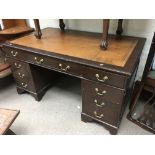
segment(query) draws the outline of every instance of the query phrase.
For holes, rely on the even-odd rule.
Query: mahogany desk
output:
[[[109,38],[110,43],[106,53],[104,52],[97,46],[100,39],[100,34],[67,30],[63,32],[58,29],[51,28],[47,28],[41,31],[43,32],[42,39],[36,39],[33,33],[18,39],[3,44],[3,49],[6,53],[7,61],[10,63],[17,86],[17,90],[19,94],[25,91],[33,95],[38,100],[40,100],[49,84],[50,76],[49,70],[53,70],[80,78],[82,83],[82,112],[81,117],[83,122],[94,121],[99,122],[110,131],[111,134],[116,134],[118,130],[123,113],[129,96],[131,92],[139,62],[140,56],[145,42],[145,38],[129,37],[122,36],[122,39],[116,40],[114,35]]]

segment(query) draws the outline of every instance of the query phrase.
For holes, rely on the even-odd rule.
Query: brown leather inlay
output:
[[[64,55],[80,58],[97,62],[101,63],[110,64],[117,66],[124,67],[127,61],[134,50],[138,42],[138,39],[129,37],[125,37],[122,39],[118,40],[114,38],[113,39],[109,39],[109,45],[107,50],[105,51],[101,50],[99,46],[100,45],[101,37],[95,35],[91,35],[85,34],[81,35],[73,33],[62,32],[61,30],[57,29],[49,28],[45,28],[47,29],[42,30],[42,34],[43,34],[41,39],[35,39],[37,38],[33,34],[11,41],[11,43],[24,46],[47,51],[57,53]]]

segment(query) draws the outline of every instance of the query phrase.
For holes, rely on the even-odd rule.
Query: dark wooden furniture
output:
[[[155,50],[155,33],[154,35],[151,46],[146,63],[141,81],[137,81],[133,92],[133,96],[131,101],[129,115],[128,113],[127,118],[141,127],[153,133],[155,133],[155,72],[152,68],[153,62],[154,62]]]
[[[43,32],[42,39],[39,40],[35,38],[34,33],[21,38],[3,44],[3,51],[6,52],[7,62],[10,63],[17,86],[18,93],[28,92],[34,96],[38,100],[40,100],[45,89],[48,83],[46,72],[42,73],[44,68],[51,70],[74,76],[81,79],[82,83],[82,112],[81,117],[83,122],[94,121],[99,122],[109,130],[111,134],[116,134],[118,130],[126,104],[127,99],[131,92],[139,62],[140,56],[145,42],[144,38],[122,36],[122,40],[116,40],[114,35],[109,37],[111,44],[107,50],[109,52],[102,52],[102,49],[98,48],[98,44],[101,34],[97,33],[84,32],[67,30],[63,34],[59,29],[51,28],[47,28],[41,31]]]
[[[9,129],[10,127],[17,117],[19,115],[20,111],[18,110],[4,109],[0,108],[0,135],[14,135],[16,134]]]
[[[102,39],[101,43],[100,48],[104,50],[107,50],[108,44],[108,39],[109,33],[108,35],[109,29],[110,19],[104,19],[103,22],[103,28]],[[38,19],[34,19],[35,27],[36,30],[35,35],[37,39],[41,39],[42,34],[41,31],[39,21]],[[119,19],[118,22],[118,26],[116,32],[116,39],[120,39],[121,37],[121,35],[123,31],[122,25],[123,21],[123,19]],[[62,31],[66,30],[65,29],[65,25],[63,21],[63,19],[59,19],[59,26]]]

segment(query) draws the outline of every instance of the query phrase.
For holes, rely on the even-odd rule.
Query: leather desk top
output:
[[[137,45],[138,39],[134,38],[127,38],[127,37],[120,40],[114,39],[116,38],[110,38],[109,41],[109,46],[107,51],[104,51],[99,48],[100,40],[101,40],[101,36],[86,34],[81,35],[74,33],[61,32],[59,29],[47,28],[42,30],[43,35],[41,39],[40,40],[35,38],[34,34],[31,34],[21,38],[11,41],[11,43],[42,50],[49,51],[60,54],[88,60],[96,61],[97,62],[109,64],[117,66],[124,67],[128,59],[134,50],[135,46]]]

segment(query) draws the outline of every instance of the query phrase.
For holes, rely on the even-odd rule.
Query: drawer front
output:
[[[82,80],[82,89],[84,93],[88,96],[93,96],[91,97],[98,98],[104,100],[109,101],[113,103],[117,103],[119,105],[121,104],[123,99],[125,95],[125,91],[121,89],[118,88],[118,89],[107,85],[96,82],[94,82],[86,80]]]
[[[117,126],[119,125],[119,121],[121,109],[120,109],[119,105],[106,101],[101,101],[97,100],[94,98],[88,99],[88,96],[85,95],[84,100],[83,98],[83,102],[82,113],[84,113],[94,118],[107,123],[112,125]]]
[[[7,57],[14,59],[23,60],[27,60],[27,55],[23,53],[25,52],[21,50],[8,47],[4,47],[3,50],[4,50],[6,54],[6,58]]]
[[[126,79],[128,79],[124,76],[112,73],[111,73],[104,71],[99,70],[90,68],[84,68],[84,73],[83,73],[84,75],[83,76],[88,79],[97,81],[98,82],[110,85],[116,87],[120,88],[124,88],[126,83]]]
[[[52,58],[45,56],[41,56],[37,54],[32,55],[34,56],[30,55],[32,56],[29,55],[29,61],[30,61],[35,64],[41,66],[47,67],[58,71],[61,72],[68,74],[69,74],[82,77],[82,71],[79,66],[78,64],[72,63],[67,61],[54,58]]]
[[[83,80],[82,83],[82,89],[83,103],[82,112],[87,114],[94,118],[112,125],[117,126],[119,123],[119,121],[121,110],[122,105],[124,101],[124,92],[125,91],[121,90],[107,86],[106,85],[94,82]]]
[[[35,87],[34,87],[31,75],[29,72],[29,65],[27,64],[13,59],[7,58],[6,61],[11,65],[11,69],[13,73],[13,76],[16,82],[17,86],[19,86],[19,87],[24,89],[28,91],[35,91]]]
[[[44,67],[53,69],[64,73],[73,75],[82,77],[82,71],[81,67],[77,64],[63,60],[58,59],[56,58],[52,58],[48,56],[38,54],[34,53],[31,53],[24,51],[16,49],[12,49],[12,48],[5,47],[4,49],[6,53],[7,57],[23,61],[26,61],[30,63]]]

